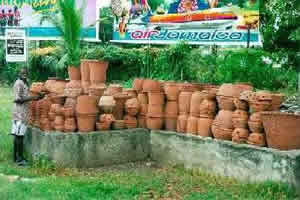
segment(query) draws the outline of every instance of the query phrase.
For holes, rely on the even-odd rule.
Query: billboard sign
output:
[[[157,43],[166,44],[181,41],[186,41],[192,44],[225,45],[245,45],[249,39],[251,44],[260,45],[259,22],[259,0],[162,0],[160,5],[153,3],[158,1],[144,0],[134,0],[129,3],[129,8],[124,7],[122,15],[116,18],[114,25],[113,38],[113,42],[136,43]]]
[[[9,62],[26,62],[26,34],[25,30],[15,29],[7,29],[5,34],[6,40],[6,61]]]
[[[58,0],[0,0],[0,38],[4,39],[5,30],[13,28],[21,28],[26,30],[27,35],[29,40],[47,40],[58,39],[60,35],[59,31],[48,21],[43,19],[43,14],[52,15],[58,15]],[[81,7],[82,3],[85,2],[83,24],[84,25],[83,36],[86,39],[94,40],[98,40],[98,26],[97,21],[99,13],[97,3],[98,0],[76,0],[78,7]]]

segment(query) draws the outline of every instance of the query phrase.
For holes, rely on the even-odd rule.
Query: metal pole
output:
[[[247,30],[247,48],[251,47],[250,46],[250,28],[248,25]]]

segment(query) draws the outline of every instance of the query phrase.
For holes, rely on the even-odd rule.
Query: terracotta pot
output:
[[[65,102],[66,97],[61,95],[54,95],[50,97],[52,104],[58,104],[63,105]]]
[[[154,105],[163,105],[164,103],[164,93],[160,92],[149,92],[148,95],[149,104]]]
[[[177,117],[165,117],[165,129],[169,131],[176,131],[177,127]]]
[[[178,101],[179,109],[179,113],[182,114],[188,114],[190,110],[190,104],[191,100],[192,92],[180,92]]]
[[[218,90],[217,95],[217,96],[232,97],[234,96],[235,92],[235,88],[233,84],[222,84]]]
[[[52,85],[51,89],[52,91],[50,92],[58,95],[62,95],[64,94],[64,90],[68,81],[64,80],[56,80],[54,84]]]
[[[284,94],[277,93],[279,94],[272,94],[272,101],[271,105],[272,104],[269,110],[272,111],[279,111],[280,109],[280,107],[284,100],[284,96],[285,98]]]
[[[177,101],[178,99],[179,91],[178,84],[177,84],[174,82],[168,82],[164,84],[164,92],[166,95],[167,100],[170,101]]]
[[[68,69],[68,73],[70,80],[81,80],[81,78],[80,67],[69,66]]]
[[[233,127],[236,128],[242,128],[247,129],[248,127],[248,121],[243,119],[235,118],[232,119],[233,125]]]
[[[234,103],[234,105],[236,109],[248,111],[249,108],[248,103],[247,101],[241,100],[239,98],[235,97],[233,101]]]
[[[77,128],[76,122],[75,118],[71,117],[72,118],[66,118],[64,125],[64,132],[74,132]]]
[[[50,108],[50,111],[48,112],[56,113],[54,114],[61,115],[62,114],[62,110],[61,112],[62,106],[59,104],[52,104]]]
[[[45,82],[44,86],[47,92],[53,92],[53,89],[52,88],[55,83],[56,83],[56,79],[54,78],[47,78],[49,79]]]
[[[238,128],[234,129],[234,130],[232,134],[232,141],[236,143],[243,144],[247,143],[247,142],[249,135],[249,130],[247,129],[241,128]]]
[[[126,115],[124,118],[124,123],[126,128],[129,129],[137,128],[138,124],[137,118],[129,115]]]
[[[260,133],[251,133],[249,137],[248,138],[247,143],[253,145],[261,147],[265,147],[266,146],[266,142],[265,135]]]
[[[138,116],[137,121],[138,119],[138,127],[141,128],[147,128],[146,119],[146,117],[144,116],[140,116],[142,115]]]
[[[160,92],[161,90],[161,86],[159,81],[149,79],[145,79],[143,82],[143,92]]]
[[[187,120],[187,131],[185,132],[192,134],[197,135],[198,117],[197,119],[197,117],[189,116]]]
[[[220,128],[220,127],[214,124],[212,126],[212,131],[214,138],[218,139],[231,141],[232,139],[232,135],[233,129]]]
[[[140,104],[148,104],[148,98],[147,93],[139,93],[137,97],[138,100]]]
[[[177,121],[177,132],[186,133],[187,127],[187,123],[188,115],[184,114],[183,115],[179,115]]]
[[[232,111],[224,110],[220,110],[217,115],[214,121],[214,123],[216,123],[220,128],[229,129],[233,129],[232,116],[233,112]]]
[[[249,105],[252,112],[257,112],[268,111],[270,108],[272,104],[271,105],[271,101],[250,101]]]
[[[201,104],[204,99],[204,94],[201,92],[197,91],[195,92],[191,95],[190,106],[190,114],[195,117],[199,117],[200,113],[199,112],[199,108]]]
[[[155,117],[157,118],[151,117],[147,117],[146,121],[147,127],[148,129],[155,130],[159,130],[163,128],[163,119],[161,118]]]
[[[81,60],[80,70],[81,74],[81,80],[86,82],[90,82],[90,76],[89,61],[87,60]]]
[[[95,97],[86,95],[82,95],[77,98],[76,113],[83,114],[95,114],[99,112],[97,106],[97,99]]]
[[[300,131],[299,127],[300,121],[300,117],[299,115],[277,112],[263,112],[261,115],[263,123],[264,128],[266,132],[267,143],[269,147],[282,150],[287,150],[300,149]]]
[[[245,91],[253,91],[254,88],[253,87],[251,83],[237,83],[233,85],[234,89],[234,93],[233,97],[238,98],[239,98],[241,93]]]
[[[212,137],[212,133],[211,128],[213,121],[213,119],[205,118],[199,118],[197,124],[197,135],[204,137]]]
[[[209,90],[213,89],[217,91],[215,92],[217,92],[220,86],[215,85],[211,84],[202,84],[202,90]]]
[[[178,116],[178,103],[175,101],[169,101],[166,103],[165,110],[165,117],[177,118]]]
[[[108,62],[104,61],[92,60],[88,60],[89,64],[90,74],[90,78],[91,84],[95,84],[104,83],[106,82],[106,74],[108,66]]]
[[[106,91],[109,96],[112,96],[118,93],[121,93],[123,91],[123,87],[121,85],[117,84],[110,84]]]
[[[233,100],[233,97],[219,96],[217,96],[217,100],[219,108],[219,109],[223,110],[227,110],[232,111],[236,108],[235,107]]]
[[[64,94],[66,97],[75,98],[79,96],[83,93],[83,89],[81,88],[67,88],[64,90]]]
[[[235,119],[239,119],[248,121],[249,117],[248,112],[243,110],[235,110],[232,115],[232,118]]]
[[[148,105],[148,109],[147,116],[150,117],[163,117],[164,115],[164,106],[162,105],[154,105],[150,104]]]
[[[81,84],[83,89],[83,93],[86,94],[88,94],[90,86],[91,86],[91,82],[89,81],[83,81],[82,79]]]
[[[46,89],[43,82],[35,82],[34,84],[33,82],[30,88],[30,91],[34,93],[41,93],[45,91],[46,91]]]
[[[272,101],[272,93],[271,93],[268,91],[257,91],[255,94],[256,101]]]
[[[62,115],[63,113],[66,118],[70,118],[75,116],[75,111],[73,107],[66,107],[62,108]]]
[[[216,98],[216,94],[218,90],[216,88],[212,88],[208,90],[204,90],[200,92],[202,93],[204,99],[211,100],[215,100]]]
[[[137,99],[138,98],[130,98],[132,99],[128,99],[125,104],[125,109],[128,114],[132,116],[133,116],[137,115],[140,109],[140,104]]]
[[[115,120],[112,125],[112,126],[114,130],[118,130],[125,129],[125,124],[124,120]]]
[[[113,96],[102,96],[100,99],[98,106],[100,107],[100,111],[101,110],[105,113],[112,113],[114,108],[116,105],[116,101],[115,101]]]
[[[216,102],[214,100],[204,99],[200,105],[199,108],[199,116],[203,118],[209,118],[214,119],[214,116],[215,118],[217,108],[216,107]]]
[[[70,81],[66,83],[65,89],[70,88],[74,88],[72,89],[77,88],[75,89],[79,88],[82,88],[81,84],[81,80],[70,80]]]
[[[77,102],[77,98],[66,98],[64,105],[66,107],[71,107],[75,109],[76,107]]]
[[[148,104],[140,104],[140,113],[139,114],[143,116],[146,116],[148,112]]]
[[[96,118],[96,114],[83,114],[77,113],[77,118],[78,128],[80,132],[90,132],[95,130]]]
[[[116,94],[115,93],[114,98],[116,102],[116,105],[113,110],[113,114],[117,120],[122,120],[124,115],[125,107],[125,103],[129,98],[130,100],[130,96],[127,94],[123,92],[121,93]]]
[[[187,83],[188,82],[184,83],[179,83],[178,85],[180,93],[181,92],[192,92],[192,93],[196,91],[197,91],[197,86],[191,83]]]
[[[99,131],[103,131],[110,130],[111,126],[111,124],[109,123],[104,123],[106,122],[103,123],[99,122],[101,123],[96,123],[96,129]]]
[[[141,92],[143,89],[143,85],[144,79],[136,78],[133,83],[133,89],[137,91],[137,92]]]
[[[99,122],[102,123],[107,123],[111,125],[116,119],[115,119],[114,115],[110,114],[103,114],[99,116]]]
[[[64,125],[64,117],[60,115],[56,115],[54,123],[55,123],[55,126]]]
[[[53,112],[49,112],[48,116],[50,121],[54,121],[56,116],[57,115]]]
[[[93,85],[88,88],[88,92],[89,96],[95,96],[100,98],[98,99],[100,99],[104,92],[106,88],[104,84],[102,85]]]
[[[61,132],[65,131],[64,130],[64,125],[55,125],[55,130]]]
[[[248,102],[251,100],[254,100],[255,92],[251,91],[244,91],[242,92],[241,93],[239,99],[240,100]]]
[[[123,89],[123,92],[129,96],[131,98],[137,98],[137,94],[135,90],[130,88],[126,88],[128,89]]]

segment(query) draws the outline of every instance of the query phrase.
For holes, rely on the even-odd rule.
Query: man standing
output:
[[[33,97],[29,96],[29,89],[27,79],[27,72],[25,68],[22,68],[20,71],[19,77],[16,81],[14,85],[14,105],[12,115],[12,130],[11,134],[14,136],[13,149],[14,162],[21,166],[26,165],[26,161],[23,155],[23,139],[27,129],[28,105],[29,102],[34,100],[38,100],[42,98],[42,96]]]

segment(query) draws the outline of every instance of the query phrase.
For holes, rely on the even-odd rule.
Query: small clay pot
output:
[[[114,116],[115,115],[109,114],[103,114],[99,116],[99,122],[102,123],[106,123],[110,125],[116,120]]]
[[[151,117],[147,117],[146,121],[147,127],[148,129],[155,130],[159,130],[163,128],[163,118],[161,118],[155,117],[157,118]]]
[[[103,94],[106,88],[104,84],[102,86],[100,85],[96,86],[98,85],[93,85],[88,88],[88,92],[89,96],[96,96],[100,98]]]
[[[138,98],[130,98],[132,99],[128,99],[125,104],[125,109],[128,114],[132,116],[136,116],[138,113],[140,109],[140,104],[137,99]]]
[[[129,129],[137,128],[138,124],[137,118],[129,115],[126,115],[124,118],[124,123],[126,128]]]
[[[169,131],[176,131],[177,127],[177,116],[175,117],[165,117],[165,129]]]
[[[75,112],[74,108],[70,107],[66,107],[62,108],[62,115],[63,113],[66,118],[70,118],[75,116]]]
[[[103,131],[110,130],[111,124],[109,123],[104,123],[106,122],[102,123],[100,122],[99,124],[97,121],[96,126],[96,130],[101,131]]]
[[[89,89],[91,85],[91,82],[89,81],[83,81],[82,79],[81,83],[83,91],[83,94],[88,94],[89,93]]]
[[[174,82],[168,82],[164,84],[164,92],[166,95],[167,100],[170,101],[177,101],[178,99],[179,91],[178,84],[177,84]]]
[[[232,119],[233,125],[233,127],[236,128],[242,128],[247,129],[248,127],[248,121],[243,119],[235,118]]]
[[[264,134],[258,133],[251,133],[249,137],[248,138],[247,143],[255,146],[261,147],[265,147],[266,145],[266,139]]]
[[[143,85],[144,79],[136,78],[133,82],[133,89],[137,91],[137,92],[141,92],[143,89]]]
[[[152,105],[163,105],[164,103],[164,93],[160,92],[149,92],[148,95],[149,104]]]
[[[56,116],[55,112],[49,112],[48,116],[50,121],[54,121]]]
[[[252,112],[257,112],[268,111],[270,108],[272,104],[271,105],[271,101],[267,100],[267,101],[260,100],[262,101],[250,101],[249,105]]]
[[[77,128],[76,122],[75,118],[71,117],[73,118],[66,118],[64,125],[64,132],[74,132]]]
[[[235,109],[235,106],[233,102],[233,97],[221,96],[217,96],[217,100],[219,108],[219,109],[223,110],[227,110],[232,111]]]
[[[187,123],[188,115],[184,114],[183,115],[179,115],[177,121],[177,132],[184,133],[186,133],[187,127]]]
[[[81,80],[81,78],[80,67],[69,66],[68,69],[68,73],[70,80]]]
[[[147,128],[146,119],[146,117],[144,116],[140,116],[142,115],[138,116],[137,121],[138,119],[138,127],[141,128]]]
[[[120,130],[125,129],[125,124],[124,120],[115,120],[112,125],[113,129],[116,130]]]
[[[147,116],[150,117],[163,117],[164,115],[164,106],[162,105],[154,105],[150,104],[148,105],[148,109]]]
[[[207,118],[199,118],[197,124],[197,135],[204,137],[212,137],[212,133],[211,128],[213,121],[213,119]]]
[[[96,118],[96,114],[83,114],[77,113],[77,118],[78,128],[80,132],[90,132],[95,130]]]
[[[284,94],[278,93],[279,94],[275,93],[277,94],[272,94],[272,100],[271,104],[272,104],[269,110],[272,111],[276,111],[280,110],[280,107],[284,100]]]
[[[76,112],[76,113],[83,114],[95,114],[99,112],[97,105],[97,98],[92,96],[84,95],[77,97]]]
[[[249,130],[247,129],[241,128],[238,128],[234,129],[234,130],[232,134],[232,141],[236,143],[243,144],[247,143],[247,140],[249,136]]]
[[[194,92],[180,92],[178,100],[179,112],[181,114],[188,114],[190,110],[190,107],[191,97],[193,93]]]
[[[232,114],[232,118],[235,119],[239,119],[248,121],[249,117],[248,112],[243,110],[235,110]]]
[[[110,84],[106,91],[108,95],[112,96],[123,91],[123,87],[121,85],[117,84]]]
[[[54,123],[55,123],[55,126],[59,126],[62,125],[63,127],[64,123],[64,117],[60,115],[56,115]]]
[[[189,116],[189,118],[187,120],[187,128],[186,132],[194,135],[197,135],[198,129],[198,119],[197,117]]]
[[[244,91],[240,93],[239,101],[240,100],[248,102],[253,99],[254,95],[255,97],[255,92],[247,90],[248,91]]]
[[[43,82],[35,82],[34,84],[33,82],[30,88],[30,91],[34,93],[41,93],[45,91],[46,91],[46,89]]]
[[[71,107],[75,109],[76,107],[77,102],[77,98],[66,98],[64,105],[64,107]]]
[[[161,90],[161,85],[159,81],[149,79],[145,79],[143,82],[143,92],[160,92]]]
[[[248,111],[249,108],[248,103],[247,101],[241,100],[240,99],[235,97],[233,102],[234,102],[235,107],[236,109]]]
[[[220,127],[213,124],[212,126],[212,130],[214,138],[218,139],[231,141],[232,139],[232,135],[233,129],[220,128]]]
[[[81,80],[83,81],[90,82],[90,71],[89,64],[88,60],[81,60],[80,70],[81,74]]]
[[[250,132],[263,133],[264,131],[263,123],[262,122],[248,121],[248,125],[250,130],[252,131]]]
[[[214,119],[214,118],[216,114],[217,107],[216,106],[216,102],[214,100],[204,99],[200,105],[199,108],[199,116],[201,117]]]
[[[199,112],[199,108],[201,104],[204,99],[204,94],[201,92],[197,91],[195,92],[191,95],[190,106],[190,114],[195,117],[199,117],[200,113]]]
[[[83,89],[81,88],[65,88],[64,93],[64,94],[66,97],[75,98],[79,96],[83,93]]]
[[[216,123],[220,128],[229,129],[233,129],[232,118],[233,111],[232,113],[232,111],[224,110],[220,110],[217,115],[214,121],[214,123]]]
[[[130,98],[137,98],[137,94],[135,90],[130,88],[126,88],[128,89],[123,89],[123,93],[127,94]]]
[[[53,95],[50,97],[52,104],[58,104],[63,105],[65,102],[65,98],[67,97],[60,95]]]
[[[140,104],[148,104],[148,98],[147,93],[139,93],[137,97],[138,100]]]
[[[147,115],[148,111],[148,104],[140,104],[140,113],[138,114],[145,116]]]
[[[175,101],[169,101],[166,103],[165,110],[165,117],[174,118],[174,117],[177,118],[178,114],[178,103]]]
[[[225,83],[227,84],[222,84],[218,90],[217,95],[218,96],[233,97],[235,93],[235,88],[233,84],[229,84]]]

